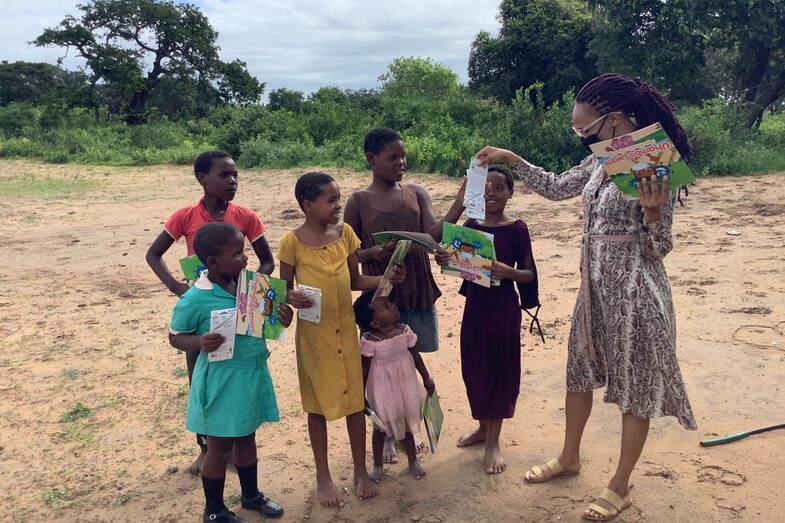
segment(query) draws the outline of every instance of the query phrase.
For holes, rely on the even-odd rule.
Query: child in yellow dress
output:
[[[358,497],[365,499],[375,496],[378,492],[368,475],[365,461],[366,443],[362,365],[351,294],[351,290],[371,290],[379,286],[382,276],[365,276],[360,273],[356,254],[360,241],[350,226],[341,222],[340,188],[331,176],[313,171],[300,176],[295,187],[295,196],[306,218],[303,224],[282,236],[279,243],[280,277],[287,282],[290,303],[302,309],[316,303],[296,291],[291,291],[295,277],[298,284],[320,289],[320,317],[314,322],[298,317],[296,333],[296,349],[299,383],[304,411],[308,414],[308,429],[316,467],[318,498],[323,507],[338,507],[343,505],[343,500],[330,475],[327,453],[327,422],[345,417],[354,465],[354,482]],[[402,283],[406,270],[400,266],[391,280],[393,284]]]

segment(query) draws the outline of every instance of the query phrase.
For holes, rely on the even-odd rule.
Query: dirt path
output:
[[[7,160],[0,181],[0,216],[5,229],[0,242],[0,468],[3,512],[31,521],[196,521],[202,510],[201,482],[183,472],[194,456],[193,436],[182,428],[187,392],[184,357],[166,343],[166,324],[174,299],[149,271],[142,258],[171,210],[198,199],[199,188],[187,167],[118,168],[46,165]],[[785,192],[782,175],[701,180],[675,219],[675,250],[666,258],[678,317],[680,361],[700,430],[684,432],[673,419],[654,420],[650,439],[634,478],[634,505],[619,521],[781,521],[785,508],[783,466],[785,431],[773,432],[726,446],[701,449],[698,440],[785,421]],[[350,492],[344,509],[330,512],[314,504],[312,459],[298,395],[293,340],[275,348],[270,363],[283,421],[259,430],[261,487],[286,507],[285,521],[574,521],[612,474],[617,453],[621,422],[616,407],[602,404],[598,394],[585,438],[583,471],[578,477],[540,486],[526,485],[521,478],[526,467],[553,457],[560,447],[563,427],[564,364],[570,317],[578,286],[579,200],[551,203],[519,188],[510,209],[529,223],[541,276],[545,344],[524,331],[524,374],[517,416],[502,432],[509,469],[500,477],[488,477],[481,468],[482,448],[456,449],[453,441],[473,426],[460,376],[458,340],[462,304],[457,280],[436,276],[445,296],[439,303],[442,349],[426,359],[443,397],[447,423],[438,455],[423,458],[428,477],[415,483],[402,464],[388,468],[379,498],[361,503]],[[301,219],[293,197],[294,171],[243,171],[238,201],[255,209],[268,227],[271,244]],[[352,487],[348,440],[342,423],[330,424],[331,468],[340,487]],[[431,176],[418,180],[430,191],[438,211],[446,210],[457,182]],[[367,182],[367,176],[334,171],[345,195]],[[235,474],[228,474],[227,496],[240,493]],[[166,260],[172,268],[185,249],[178,243]],[[236,496],[228,499],[238,509]]]

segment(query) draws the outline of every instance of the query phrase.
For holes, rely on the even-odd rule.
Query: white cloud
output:
[[[500,0],[400,0],[396,2],[374,2],[358,0],[200,0],[195,2],[219,33],[218,42],[223,60],[241,59],[246,62],[252,74],[268,84],[268,89],[286,87],[309,92],[321,86],[331,85],[345,88],[373,87],[393,59],[403,56],[428,57],[451,68],[465,82],[470,44],[480,30],[496,31],[498,24],[495,18]],[[53,63],[62,53],[62,49],[41,49],[27,44],[46,28],[57,25],[66,14],[78,14],[74,1],[45,0],[28,2],[5,2],[4,25],[0,40],[4,60],[43,61]],[[80,65],[77,59],[69,58],[63,64],[70,69]]]

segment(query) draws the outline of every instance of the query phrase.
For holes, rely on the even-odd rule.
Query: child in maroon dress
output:
[[[507,468],[500,451],[499,437],[504,419],[513,417],[520,386],[520,338],[522,302],[515,290],[515,282],[522,297],[537,292],[537,278],[527,226],[523,221],[511,218],[504,212],[507,201],[512,197],[514,185],[511,172],[503,166],[489,167],[485,193],[486,215],[483,221],[469,219],[464,226],[493,234],[497,261],[492,264],[491,277],[502,281],[500,286],[487,288],[465,281],[459,291],[466,299],[461,329],[461,367],[473,418],[480,421],[478,429],[460,438],[458,442],[459,448],[484,440],[486,473],[499,474]]]

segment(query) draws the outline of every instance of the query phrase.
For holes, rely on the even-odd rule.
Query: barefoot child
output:
[[[500,451],[499,437],[504,419],[513,417],[520,386],[520,339],[522,302],[515,290],[516,283],[520,294],[536,292],[536,273],[527,226],[523,221],[514,219],[505,213],[506,204],[513,194],[514,185],[511,172],[503,166],[491,166],[488,171],[485,194],[486,215],[483,221],[468,220],[464,226],[493,234],[497,260],[491,268],[491,277],[502,281],[500,286],[487,288],[467,282],[462,283],[460,292],[466,299],[461,329],[461,367],[473,418],[479,420],[479,428],[459,439],[458,446],[462,447],[485,440],[485,465],[487,474],[499,474],[507,468]]]
[[[279,421],[278,410],[267,362],[269,354],[264,339],[237,335],[232,359],[208,362],[207,354],[216,350],[225,340],[221,334],[210,333],[211,311],[235,307],[238,276],[247,264],[242,233],[229,223],[208,223],[199,229],[194,238],[194,251],[208,269],[175,305],[171,318],[169,339],[172,346],[187,353],[195,353],[197,358],[188,399],[186,429],[207,436],[207,451],[202,467],[202,480],[206,502],[203,522],[238,523],[246,521],[236,516],[224,506],[223,494],[228,453],[234,448],[235,464],[242,491],[241,507],[259,512],[266,517],[277,518],[283,514],[283,508],[258,491],[255,432],[262,423]],[[286,327],[291,323],[292,309],[282,304],[279,309],[280,322]]]
[[[433,394],[435,386],[416,347],[417,336],[407,325],[399,323],[400,315],[396,306],[386,297],[372,301],[372,293],[364,293],[355,301],[354,308],[357,323],[365,333],[359,338],[363,365],[363,374],[366,381],[366,396],[369,404],[383,423],[384,427],[374,426],[372,438],[373,466],[370,476],[373,481],[380,482],[383,472],[383,449],[386,436],[398,441],[403,440],[411,472],[418,481],[427,475],[419,464],[413,434],[419,431],[422,414],[422,404],[420,400],[420,389],[416,374],[419,370],[428,395]]]
[[[370,131],[365,137],[364,148],[366,159],[372,171],[373,179],[367,188],[354,192],[347,201],[344,217],[345,222],[351,226],[362,242],[356,254],[365,275],[382,275],[395,246],[377,245],[372,236],[376,232],[396,230],[431,234],[435,239],[440,240],[443,220],[452,223],[460,218],[463,208],[463,186],[459,191],[447,215],[441,220],[437,220],[427,191],[420,185],[402,182],[403,174],[407,167],[405,147],[400,135],[391,129],[379,128]],[[401,314],[401,321],[409,326],[417,336],[416,349],[420,352],[433,352],[438,350],[438,325],[435,304],[441,293],[432,275],[429,257],[425,251],[412,248],[405,258],[407,279],[397,290],[393,299]],[[385,450],[385,463],[397,463],[394,440],[388,439]]]
[[[259,260],[259,271],[270,275],[274,268],[274,259],[264,235],[266,229],[253,210],[233,204],[238,185],[238,175],[235,163],[229,155],[222,151],[208,151],[199,155],[194,164],[194,172],[197,180],[204,190],[204,196],[198,203],[175,211],[164,225],[164,229],[153,242],[147,251],[146,260],[156,275],[169,290],[178,296],[183,295],[188,289],[188,285],[173,276],[161,258],[176,241],[185,236],[188,256],[193,255],[195,234],[204,224],[212,222],[223,222],[232,224],[249,240]],[[197,442],[201,450],[200,455],[188,470],[191,474],[198,475],[207,449],[206,440],[203,435],[197,434]],[[186,360],[190,384],[199,352],[186,352]]]
[[[343,500],[330,475],[327,452],[327,422],[346,417],[354,467],[354,481],[358,497],[365,499],[375,496],[378,492],[368,476],[365,461],[365,444],[364,395],[361,360],[350,291],[376,289],[382,276],[364,276],[359,271],[356,252],[360,242],[349,225],[341,222],[340,188],[330,175],[315,172],[305,174],[296,181],[295,196],[305,216],[305,223],[281,236],[279,244],[280,276],[291,290],[296,277],[298,285],[307,285],[321,290],[320,304],[321,316],[317,323],[298,318],[296,334],[296,350],[300,390],[304,410],[308,415],[308,429],[316,466],[318,499],[325,508],[343,506]],[[405,269],[401,266],[392,282],[397,285],[403,280]],[[310,306],[306,299],[297,306]],[[290,300],[295,302],[296,291],[291,293]]]

